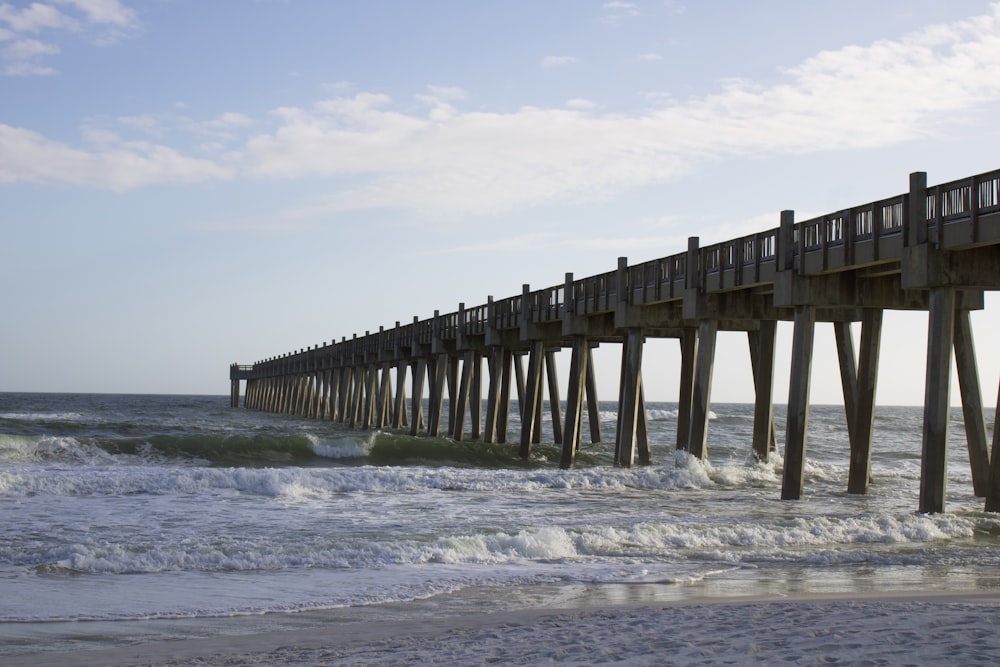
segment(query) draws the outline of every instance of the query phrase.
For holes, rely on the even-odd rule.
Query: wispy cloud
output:
[[[575,64],[579,61],[576,57],[568,56],[546,56],[541,61],[541,66],[547,68],[557,67]]]
[[[778,83],[766,85],[750,80],[729,80],[714,94],[695,98],[662,100],[652,108],[635,114],[602,114],[580,99],[560,108],[527,107],[504,113],[474,110],[462,88],[431,86],[411,100],[363,91],[319,101],[308,107],[277,107],[269,118],[250,119],[236,112],[204,122],[232,134],[225,150],[220,149],[213,160],[194,159],[162,143],[111,141],[86,149],[69,147],[25,129],[0,126],[0,182],[55,181],[121,190],[153,183],[229,178],[286,180],[302,177],[331,177],[330,195],[298,206],[296,218],[331,216],[350,210],[392,208],[432,217],[486,215],[558,201],[595,201],[641,185],[668,182],[711,161],[748,155],[767,156],[887,146],[940,132],[946,125],[1000,101],[1000,4],[986,15],[930,27],[896,39],[826,51],[782,71]]]
[[[602,17],[603,22],[614,23],[622,20],[640,15],[641,12],[638,4],[632,2],[620,1],[605,2],[602,7],[605,13]]]
[[[143,142],[122,142],[111,132],[93,132],[88,135],[89,149],[74,148],[52,141],[33,131],[0,124],[0,153],[5,157],[0,163],[0,183],[27,182],[55,182],[120,191],[124,191],[152,184],[179,182],[201,182],[206,180],[228,178],[233,170],[208,160],[191,158],[170,147]]]
[[[52,0],[48,2],[33,2],[26,7],[20,8],[0,2],[0,41],[12,42],[0,52],[4,73],[9,76],[28,76],[56,74],[55,68],[43,62],[44,58],[56,55],[62,51],[57,42],[69,34],[82,35],[98,46],[108,45],[132,33],[139,25],[135,12],[117,0]]]
[[[338,190],[316,204],[316,212],[388,207],[456,216],[494,213],[556,200],[601,200],[628,188],[671,180],[709,161],[749,155],[776,155],[885,146],[922,137],[989,102],[1000,100],[1000,6],[989,14],[953,24],[933,26],[896,40],[824,52],[780,73],[778,84],[764,86],[750,80],[730,80],[714,95],[667,102],[639,115],[601,115],[578,104],[569,109],[525,108],[506,114],[455,110],[446,122],[399,111],[394,99],[366,94],[319,103],[312,109],[286,110],[281,128],[253,138],[238,158],[252,174],[293,177],[304,173],[370,175],[368,183]]]

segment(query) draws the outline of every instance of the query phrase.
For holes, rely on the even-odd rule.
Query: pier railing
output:
[[[576,316],[594,316],[615,311],[621,301],[635,306],[682,300],[690,288],[721,292],[772,282],[776,273],[789,268],[804,275],[843,270],[867,264],[898,262],[906,239],[911,193],[905,193],[794,223],[788,235],[779,227],[599,274],[536,290],[525,289],[521,294],[450,312],[371,334],[323,345],[317,357],[350,363],[349,359],[375,358],[431,345],[435,339],[449,341],[484,335],[488,331],[517,331],[523,323],[544,324],[560,321],[569,312]],[[1000,212],[1000,169],[926,188],[923,228],[912,233],[923,234],[939,245],[946,242],[941,233],[951,224],[967,222],[962,242],[973,243],[980,241],[979,217]],[[307,351],[301,350],[240,367],[240,373],[264,372],[269,362],[301,356]],[[780,266],[783,256],[790,258],[791,267]],[[789,248],[782,249],[783,238]]]

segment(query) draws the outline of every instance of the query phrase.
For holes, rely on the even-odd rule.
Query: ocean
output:
[[[780,501],[784,412],[775,406],[779,447],[767,464],[755,463],[751,453],[752,405],[713,404],[706,464],[675,450],[676,404],[647,404],[653,465],[625,469],[612,466],[613,442],[584,444],[574,469],[562,471],[547,419],[531,461],[518,459],[516,401],[511,411],[511,443],[496,445],[382,432],[358,432],[335,423],[229,408],[229,396],[197,396],[5,393],[0,402],[0,655],[110,647],[140,641],[307,627],[333,631],[337,620],[408,618],[537,607],[600,606],[711,597],[917,590],[965,592],[1000,588],[1000,515],[983,513],[983,501],[973,496],[960,409],[954,410],[950,443],[946,514],[918,514],[922,408],[879,407],[876,418],[871,490],[865,497],[846,494],[849,448],[842,406],[811,406],[804,499]],[[601,403],[604,438],[614,439],[615,403]]]

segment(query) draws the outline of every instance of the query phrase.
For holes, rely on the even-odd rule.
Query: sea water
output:
[[[561,470],[548,416],[530,461],[518,458],[517,402],[512,403],[511,443],[496,444],[353,430],[336,423],[230,408],[228,396],[7,394],[0,394],[0,655],[109,646],[135,641],[328,624],[332,618],[412,616],[544,606],[666,601],[690,597],[921,590],[967,591],[1000,588],[1000,515],[985,513],[973,492],[960,409],[952,414],[946,514],[916,513],[919,487],[922,409],[881,406],[876,413],[871,491],[863,496],[846,494],[849,447],[842,406],[811,406],[804,499],[780,501],[784,412],[775,408],[779,447],[764,464],[751,456],[752,405],[713,404],[706,462],[676,451],[676,404],[647,404],[652,466],[613,467],[615,404],[601,403],[603,443],[584,443],[573,470]]]

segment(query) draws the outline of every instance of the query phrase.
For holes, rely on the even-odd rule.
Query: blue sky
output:
[[[693,234],[706,244],[777,226],[780,209],[794,209],[799,220],[905,191],[911,171],[926,171],[932,184],[1000,168],[1000,5],[982,0],[879,0],[725,2],[548,0],[544,2],[227,0],[43,0],[0,3],[0,313],[0,391],[226,393],[229,363],[256,360],[457,307],[561,283],[567,271],[581,277],[612,270],[621,255],[633,263],[681,252]],[[886,404],[922,403],[926,314],[904,313],[887,316],[878,400]],[[728,332],[720,336],[712,400],[753,400],[745,336]],[[676,399],[678,352],[676,341],[649,341],[644,360],[645,391],[651,400]],[[974,315],[985,401],[995,403],[1000,362],[995,342],[998,303],[988,296],[986,311]],[[812,397],[817,404],[841,401],[831,327],[819,325]],[[614,398],[620,349],[606,345],[596,357],[603,398]],[[790,327],[781,325],[775,401],[786,401]]]

